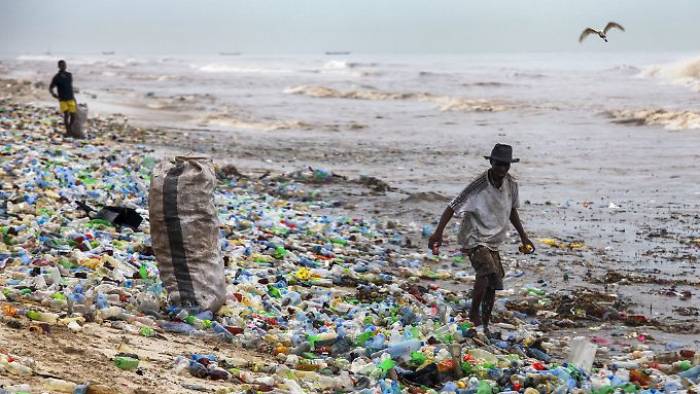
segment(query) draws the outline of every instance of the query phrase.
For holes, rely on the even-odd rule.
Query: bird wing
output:
[[[590,28],[586,28],[581,34],[579,38],[579,42],[582,42],[588,35],[593,34],[598,34],[598,32],[596,30],[589,27]]]
[[[613,28],[617,28],[621,30],[621,31],[625,31],[624,27],[619,24],[615,22],[609,22],[604,29],[604,33],[608,34],[607,33],[608,31]]]

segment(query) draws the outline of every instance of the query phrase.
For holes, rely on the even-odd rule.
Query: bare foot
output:
[[[477,315],[471,315],[470,313],[469,318],[469,320],[473,323],[474,327],[480,326],[482,323],[482,322],[481,318]]]

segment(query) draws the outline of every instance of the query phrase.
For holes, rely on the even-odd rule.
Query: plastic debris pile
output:
[[[154,161],[143,146],[113,144],[103,137],[89,142],[65,141],[52,134],[56,117],[48,110],[2,102],[0,130],[4,144],[0,149],[0,274],[2,322],[10,327],[46,330],[61,324],[78,333],[87,321],[123,330],[126,334],[150,337],[171,333],[220,339],[222,354],[184,354],[173,359],[171,373],[232,383],[230,392],[281,390],[294,393],[309,391],[357,391],[370,393],[443,392],[472,393],[513,392],[538,393],[592,392],[597,393],[699,390],[700,358],[690,348],[657,355],[641,346],[626,355],[593,362],[594,344],[581,341],[567,363],[568,339],[549,339],[541,331],[537,317],[552,304],[551,295],[532,286],[497,303],[495,337],[489,339],[472,327],[466,318],[469,303],[466,296],[441,288],[439,279],[468,278],[468,274],[435,269],[425,255],[404,251],[400,228],[361,218],[321,215],[319,209],[334,206],[299,188],[294,178],[310,177],[320,184],[333,175],[319,170],[266,180],[222,176],[215,196],[221,223],[221,246],[226,268],[227,304],[218,311],[183,310],[168,306],[152,253],[147,220],[137,230],[87,216],[75,206],[81,200],[92,206],[121,206],[133,208],[147,219],[147,186]],[[32,361],[0,352],[0,375],[22,378],[36,372]],[[128,374],[139,370],[138,354],[120,353],[113,360],[114,367]],[[230,356],[237,346],[271,355],[277,362],[261,363]],[[78,392],[86,387],[52,378],[44,384],[64,392]],[[574,314],[580,305],[558,301]],[[20,383],[9,392],[30,391]],[[611,308],[599,311],[603,317]]]

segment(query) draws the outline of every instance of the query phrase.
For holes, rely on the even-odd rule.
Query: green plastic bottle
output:
[[[132,370],[137,368],[139,364],[139,360],[131,357],[119,356],[114,358],[114,364],[119,368],[125,370]]]
[[[277,246],[273,255],[274,258],[278,259],[282,259],[286,256],[287,252],[285,248],[282,246]]]
[[[257,263],[267,263],[271,261],[271,260],[268,256],[264,255],[258,255],[253,258],[253,261]]]
[[[479,394],[492,394],[492,388],[491,386],[488,382],[484,381],[480,381],[476,393]]]
[[[473,373],[473,368],[471,364],[467,362],[462,362],[461,364],[461,368],[465,376],[471,376]]]
[[[592,394],[610,394],[614,393],[615,389],[611,386],[609,385],[605,385],[597,389],[592,390]]]
[[[145,326],[142,326],[139,331],[140,335],[141,335],[145,337],[151,337],[155,336],[155,331],[153,328]]]
[[[388,358],[384,360],[377,366],[382,370],[382,371],[385,375],[390,370],[396,366],[396,362],[389,358]]]
[[[679,370],[683,371],[686,371],[692,367],[692,365],[690,361],[688,360],[680,360],[677,365]]]
[[[530,287],[527,291],[529,295],[544,296],[546,295],[546,292],[543,290],[538,288]]]
[[[348,243],[348,241],[347,240],[342,238],[337,237],[330,239],[331,244],[332,243],[338,245],[346,246]]]
[[[281,298],[282,296],[280,289],[277,287],[272,285],[268,285],[268,293],[271,297],[276,298]]]
[[[363,346],[366,342],[368,340],[374,335],[371,331],[365,331],[357,336],[355,340],[355,343],[360,346]]]
[[[148,279],[148,270],[146,265],[145,264],[141,264],[139,268],[139,274],[142,280],[143,279]]]
[[[424,364],[426,360],[426,359],[425,355],[421,352],[415,351],[410,354],[411,360],[410,360],[413,365],[419,366]]]

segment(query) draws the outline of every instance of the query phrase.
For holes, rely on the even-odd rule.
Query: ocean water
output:
[[[112,93],[154,109],[164,109],[144,98],[149,92],[154,101],[181,96],[199,97],[193,116],[229,115],[235,121],[237,114],[263,126],[267,120],[280,121],[278,128],[292,128],[296,125],[326,126],[345,121],[376,127],[367,117],[368,109],[391,117],[402,116],[409,127],[419,115],[437,116],[468,125],[470,118],[458,119],[451,113],[505,112],[522,117],[544,114],[563,113],[570,118],[608,111],[613,115],[625,118],[634,115],[623,111],[666,109],[674,113],[698,110],[697,95],[700,90],[700,55],[689,53],[619,53],[540,53],[534,54],[396,55],[298,56],[120,56],[78,55],[65,57],[75,77],[75,84],[86,93]],[[10,75],[48,81],[55,70],[56,56],[40,55],[21,55],[1,58]],[[699,120],[690,118],[685,124],[680,116],[658,121],[661,126],[671,129],[700,128]],[[189,108],[176,108],[187,113]]]
[[[533,198],[592,199],[595,191],[607,187],[611,192],[628,182],[637,192],[630,198],[646,201],[658,187],[677,195],[698,193],[697,186],[666,177],[668,172],[683,175],[685,180],[697,180],[697,155],[691,147],[700,143],[700,55],[696,53],[511,53],[507,54],[401,55],[195,56],[129,56],[79,55],[65,56],[79,91],[78,101],[87,102],[94,112],[127,112],[132,121],[223,135],[232,143],[232,155],[275,167],[301,166],[311,164],[342,168],[351,174],[362,173],[387,178],[410,190],[435,190],[453,195],[464,184],[466,176],[483,165],[480,158],[497,142],[512,143],[523,164],[512,170],[542,186],[531,192]],[[48,82],[55,71],[56,55],[16,55],[0,57],[5,76]],[[639,187],[643,182],[654,184],[654,189]]]
[[[538,53],[526,54],[405,55],[289,56],[122,56],[83,55],[65,56],[80,93],[77,100],[89,103],[94,110],[129,112],[133,120],[184,128],[214,130],[253,141],[273,135],[281,143],[308,145],[329,154],[359,150],[359,163],[350,165],[352,171],[365,172],[402,179],[406,176],[396,163],[415,157],[376,157],[376,152],[398,150],[448,149],[447,157],[468,151],[474,156],[487,152],[495,142],[511,142],[522,155],[524,163],[605,162],[614,154],[617,167],[647,166],[653,156],[668,155],[689,159],[683,147],[697,142],[693,130],[700,129],[700,55],[692,53]],[[7,76],[48,82],[55,71],[56,56],[21,55],[1,58]]]

